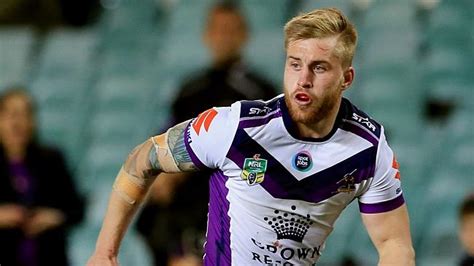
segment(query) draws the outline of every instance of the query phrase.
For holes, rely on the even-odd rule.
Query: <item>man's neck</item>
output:
[[[13,145],[12,146],[6,147],[5,148],[6,154],[9,161],[23,161],[26,155],[26,148]]]
[[[230,68],[235,64],[240,62],[240,56],[233,56],[235,57],[230,57],[225,59],[219,60],[215,60],[213,63],[213,68],[216,69],[226,69]]]
[[[306,138],[324,138],[330,134],[336,122],[339,110],[341,104],[340,103],[331,110],[327,116],[320,120],[315,123],[302,123],[296,122],[295,124],[301,137]]]

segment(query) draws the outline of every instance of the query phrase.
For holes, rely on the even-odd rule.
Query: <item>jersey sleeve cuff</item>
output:
[[[196,167],[200,170],[205,170],[209,169],[206,165],[205,166],[197,156],[193,150],[190,144],[189,130],[191,130],[189,128],[191,125],[191,121],[184,132],[185,136],[184,135],[184,140],[185,146],[189,156],[190,156],[191,160]]]
[[[359,201],[359,209],[361,213],[371,214],[376,213],[381,213],[390,211],[395,209],[399,207],[405,203],[405,201],[402,194],[400,194],[400,195],[393,199],[383,202],[375,203],[371,204],[363,203]]]

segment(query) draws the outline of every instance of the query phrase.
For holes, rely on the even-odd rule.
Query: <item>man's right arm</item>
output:
[[[189,121],[187,121],[170,128],[166,133],[151,138],[135,148],[130,154],[122,167],[115,180],[103,224],[97,242],[95,251],[93,255],[89,260],[88,265],[117,265],[117,256],[120,244],[123,237],[133,216],[141,203],[145,198],[148,191],[151,185],[159,173],[163,172],[172,173],[197,171],[186,149],[184,141],[184,132]]]

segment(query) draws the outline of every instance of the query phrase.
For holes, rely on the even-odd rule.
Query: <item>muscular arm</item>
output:
[[[398,208],[389,212],[374,214],[362,214],[362,218],[372,241],[377,249],[379,256],[379,265],[415,265],[415,255],[411,239],[408,214],[406,206],[405,204]]]
[[[114,183],[107,210],[102,227],[97,242],[94,254],[89,261],[88,265],[116,265],[116,259],[121,241],[132,218],[141,202],[143,201],[151,185],[157,176],[162,172],[172,173],[193,171],[197,170],[190,158],[184,145],[184,131],[188,122],[184,122],[171,128],[164,134],[151,138],[135,148],[129,155],[118,174]]]

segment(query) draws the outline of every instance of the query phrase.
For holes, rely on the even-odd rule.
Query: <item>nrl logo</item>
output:
[[[248,185],[254,185],[258,183],[262,183],[264,179],[265,172],[267,168],[267,161],[266,159],[262,159],[260,158],[260,154],[256,154],[251,158],[246,158],[243,165],[241,176],[242,180],[246,180]]]

